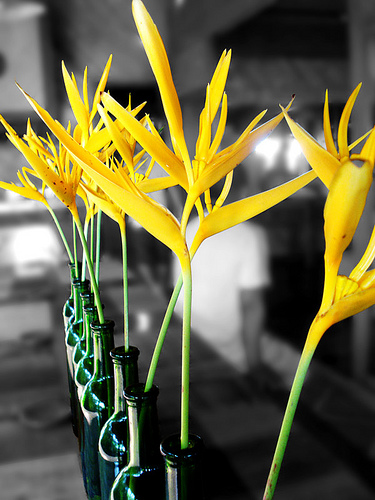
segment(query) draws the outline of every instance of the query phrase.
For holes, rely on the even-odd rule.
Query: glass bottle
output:
[[[128,387],[124,392],[128,410],[129,430],[129,463],[120,473],[115,480],[111,492],[110,500],[165,500],[165,485],[163,461],[160,451],[160,438],[156,403],[159,390],[155,385],[148,391],[144,393],[144,384],[139,384]]]
[[[94,351],[93,336],[91,328],[91,324],[98,320],[98,314],[96,306],[90,303],[83,306],[83,318],[84,330],[86,337],[86,348],[83,356],[78,363],[75,370],[75,381],[79,401],[81,401],[83,392],[86,385],[90,380],[94,373]]]
[[[70,375],[73,379],[73,351],[76,345],[82,336],[83,326],[82,302],[81,295],[89,290],[89,282],[86,280],[82,281],[78,278],[74,278],[72,284],[73,288],[74,306],[74,315],[69,324],[66,333],[65,341],[67,353],[68,367]]]
[[[65,340],[68,372],[68,381],[70,402],[72,418],[72,425],[74,434],[78,437],[78,399],[76,387],[74,380],[73,360],[72,359],[74,347],[81,337],[83,329],[82,308],[81,293],[88,291],[89,283],[87,280],[82,282],[81,280],[75,278],[73,281],[74,307],[74,320],[71,321],[66,332]]]
[[[86,352],[87,334],[85,320],[85,315],[84,311],[86,306],[94,306],[94,295],[92,291],[88,291],[81,293],[82,313],[82,334],[80,338],[74,347],[72,357],[73,369],[74,375],[76,372],[78,363],[82,358]]]
[[[164,458],[165,466],[166,494],[165,500],[204,500],[203,472],[202,468],[203,444],[202,439],[196,435],[190,434],[188,447],[182,450],[180,446],[180,435],[173,435],[163,440],[161,447],[161,452]]]
[[[62,312],[63,316],[64,327],[65,333],[67,329],[69,322],[74,315],[74,302],[73,285],[73,281],[75,278],[76,266],[74,262],[69,262],[68,265],[70,273],[70,282],[71,286],[70,295],[64,304]]]
[[[83,439],[81,445],[81,457],[82,471],[86,492],[89,500],[101,500],[98,454],[98,445],[100,432],[103,426],[113,412],[114,406],[114,393],[113,366],[110,355],[110,351],[114,348],[114,322],[106,319],[103,323],[95,322],[91,324],[91,330],[93,335],[94,345],[94,372],[92,378],[86,385],[82,395],[81,406],[83,414]]]
[[[115,393],[114,404],[114,412],[103,427],[99,439],[99,467],[100,473],[101,495],[102,500],[109,500],[112,486],[115,479],[128,462],[129,429],[127,408],[124,395],[124,389],[129,386],[138,383],[138,362],[139,350],[131,345],[126,353],[123,346],[111,350],[111,355],[114,368],[114,389]]]

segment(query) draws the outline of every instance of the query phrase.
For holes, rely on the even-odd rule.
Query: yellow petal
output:
[[[182,117],[181,109],[178,97],[173,81],[170,66],[164,44],[157,28],[141,0],[133,0],[132,7],[134,19],[152,69],[158,84],[164,109],[170,129],[172,141],[175,149],[179,150],[186,165],[190,168],[190,161],[183,132]]]
[[[188,192],[181,223],[183,232],[192,209],[199,196],[223,178],[243,161],[255,148],[258,143],[270,134],[283,118],[283,113],[279,114],[244,137],[240,143],[236,140],[237,147],[230,147],[226,149],[227,154],[222,154],[215,158],[211,164],[207,165],[202,173]]]
[[[12,183],[7,183],[0,180],[0,188],[6,190],[11,191],[25,198],[30,199],[41,202],[47,206],[49,206],[46,200],[42,194],[38,190],[23,186],[18,186]]]
[[[100,104],[98,107],[98,111],[109,132],[110,136],[116,147],[119,153],[127,165],[129,169],[132,178],[134,181],[134,173],[133,156],[131,148],[129,144],[121,134],[115,123],[111,120],[107,113]]]
[[[328,90],[326,90],[326,94],[325,98],[323,118],[323,125],[325,141],[326,147],[329,153],[338,158],[338,153],[334,142],[332,132],[330,118],[329,114],[328,95]]]
[[[101,210],[109,217],[119,224],[121,225],[125,215],[125,213],[118,208],[117,204],[114,203],[102,196],[100,196],[93,190],[84,184],[82,184],[82,188],[86,191],[87,195],[97,207]]]
[[[188,188],[186,173],[184,165],[165,144],[160,138],[155,136],[150,132],[136,119],[108,94],[104,93],[102,96],[103,103],[106,109],[120,120],[123,125],[135,138],[139,143],[155,160],[167,173],[175,178],[178,183],[186,189]]]
[[[224,51],[220,59],[210,83],[211,92],[210,99],[210,112],[213,121],[219,108],[221,102],[227,79],[228,75],[231,58],[231,51],[228,52]]]
[[[300,145],[302,151],[308,162],[315,171],[323,183],[329,188],[335,174],[340,167],[340,161],[324,148],[309,134],[299,125],[290,118],[288,114],[285,112],[285,118],[294,136]]]
[[[204,239],[232,227],[265,211],[284,200],[316,178],[316,173],[312,170],[286,183],[262,193],[238,201],[222,207],[208,214],[201,223],[195,237],[192,245],[191,252],[195,252]]]
[[[227,100],[227,95],[224,93],[223,95],[222,104],[219,122],[216,131],[214,138],[211,144],[209,149],[209,153],[207,159],[207,163],[211,162],[219,147],[221,143],[225,130],[226,123],[227,119],[227,107],[228,109]]]
[[[368,193],[372,183],[372,167],[369,162],[365,162],[361,167],[357,167],[353,162],[347,161],[340,168],[332,181],[324,209],[324,217],[325,221],[324,228],[326,246],[324,258],[325,258],[325,279],[321,311],[327,310],[331,305],[334,297],[337,275],[342,258],[343,253],[351,242],[364,209]]]
[[[176,185],[176,181],[172,177],[164,176],[165,177],[154,178],[148,179],[146,178],[137,183],[138,188],[145,193],[149,193],[161,190],[163,190]]]
[[[196,154],[195,158],[199,161],[206,160],[208,153],[211,141],[211,129],[212,123],[210,111],[210,87],[211,86],[207,85],[206,94],[206,100],[205,105],[201,113],[199,122],[199,135],[196,144]]]
[[[75,209],[75,195],[70,186],[65,183],[41,158],[37,155],[17,136],[13,134],[13,139],[17,145],[18,148],[32,167],[38,174],[38,175],[51,189],[58,198],[70,209]]]
[[[104,91],[107,84],[108,79],[112,61],[112,55],[110,55],[102,74],[94,95],[92,108],[90,114],[89,119],[90,123],[91,123],[97,111],[97,105],[100,103],[101,97],[102,92]]]
[[[86,172],[118,207],[142,225],[147,231],[173,251],[182,261],[186,255],[186,246],[185,241],[180,232],[179,223],[168,210],[163,207],[152,200],[148,201],[144,198],[137,195],[119,186],[97,171],[87,164],[76,158]]]
[[[348,136],[348,126],[350,117],[355,101],[360,90],[362,84],[360,83],[354,90],[350,96],[345,106],[341,116],[338,128],[338,143],[339,153],[341,158],[349,157]]]
[[[355,281],[359,282],[364,274],[373,262],[375,258],[375,227],[374,227],[368,244],[364,253],[362,257],[358,263],[350,274],[349,277]]]
[[[374,166],[375,158],[375,127],[374,127],[371,132],[361,151],[360,156],[361,156],[363,160],[367,160],[368,161]]]
[[[73,112],[80,127],[83,134],[87,134],[89,126],[89,119],[88,112],[81,98],[77,87],[68,73],[66,68],[64,62],[62,62],[62,67],[63,77],[67,93],[71,106]]]

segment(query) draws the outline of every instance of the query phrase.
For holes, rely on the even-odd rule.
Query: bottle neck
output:
[[[138,362],[139,350],[135,347],[130,346],[126,353],[123,346],[115,348],[111,351],[111,355],[114,369],[114,413],[122,412],[126,412],[126,405],[124,393],[124,389],[129,386],[138,383]]]
[[[91,333],[91,329],[90,324],[98,320],[97,310],[94,305],[86,305],[83,309],[83,326],[86,348],[86,356],[91,356],[94,352],[93,337]]]
[[[94,351],[94,376],[96,379],[103,378],[107,376],[113,376],[113,367],[109,352],[114,348],[114,322],[110,320],[106,320],[103,324],[96,321],[91,323],[91,331],[93,335]]]
[[[127,405],[129,428],[129,466],[145,468],[153,468],[159,466],[161,461],[160,449],[160,438],[156,403],[158,394],[158,389],[155,385],[145,394],[143,384],[136,384],[125,389],[125,397]]]
[[[174,435],[164,439],[161,445],[161,453],[164,457],[166,478],[166,500],[204,500],[203,472],[202,465],[203,443],[200,437],[192,434],[189,437],[189,446],[185,449],[181,449],[179,435]]]
[[[82,320],[82,310],[83,312],[81,295],[88,292],[89,287],[89,283],[87,280],[83,281],[79,279],[74,279],[72,284],[73,288],[74,310],[75,317],[74,321],[77,322]]]

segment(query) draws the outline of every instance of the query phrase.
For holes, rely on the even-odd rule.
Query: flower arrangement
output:
[[[77,124],[64,127],[22,89],[23,94],[54,136],[38,137],[28,122],[25,136],[21,139],[4,118],[0,117],[9,139],[30,164],[17,174],[22,186],[1,182],[0,187],[43,203],[52,215],[64,243],[69,261],[75,264],[75,277],[84,280],[87,267],[100,325],[105,322],[101,301],[99,269],[101,213],[105,213],[118,224],[122,243],[124,307],[124,352],[130,349],[127,270],[127,242],[125,216],[130,216],[175,254],[181,266],[181,275],[174,288],[155,345],[145,386],[145,393],[151,390],[160,354],[177,299],[183,287],[183,312],[181,370],[181,416],[179,442],[181,451],[189,449],[189,395],[191,304],[193,282],[190,263],[205,239],[247,220],[276,205],[318,177],[329,189],[324,212],[325,256],[325,277],[322,303],[309,331],[291,391],[264,495],[265,499],[272,499],[297,404],[307,370],[320,339],[330,326],[375,304],[375,271],[367,271],[375,256],[375,229],[361,260],[348,276],[338,275],[343,254],[352,239],[364,209],[371,184],[375,158],[375,130],[370,132],[359,154],[351,152],[366,136],[348,145],[347,131],[350,115],[360,88],[356,88],[346,103],[338,129],[338,150],[335,145],[331,129],[327,94],[324,109],[324,130],[326,150],[289,116],[293,100],[268,122],[258,125],[267,111],[262,112],[252,120],[235,142],[224,149],[219,149],[226,127],[228,108],[225,88],[232,52],[224,51],[207,86],[204,106],[199,117],[199,128],[194,157],[190,156],[185,138],[182,112],[163,41],[154,23],[141,0],[132,0],[134,19],[159,89],[170,137],[170,148],[162,138],[149,115],[138,117],[146,102],[132,109],[132,102],[125,108],[105,91],[111,64],[110,56],[90,106],[87,85],[87,68],[84,73],[81,97],[74,75],[70,76],[64,64],[62,70],[67,95]],[[312,169],[293,180],[269,190],[225,205],[238,166],[285,118]],[[66,207],[72,215],[74,246],[72,250],[44,193],[47,186]],[[181,219],[151,197],[150,192],[179,186],[185,194]],[[198,213],[199,225],[191,246],[186,241],[186,228],[194,209]],[[166,172],[164,177],[152,177],[151,173],[156,163]],[[212,188],[224,179],[221,194],[212,200]],[[84,223],[77,207],[77,197],[82,198],[85,208]],[[79,268],[77,232],[82,246],[83,262]],[[97,247],[93,246],[95,221]]]

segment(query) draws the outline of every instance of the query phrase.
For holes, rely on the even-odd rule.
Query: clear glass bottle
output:
[[[205,500],[204,491],[202,461],[204,448],[202,440],[199,436],[190,434],[188,447],[181,450],[180,441],[180,435],[173,435],[163,440],[161,447],[161,452],[164,458],[165,466],[166,488],[165,500]]]
[[[138,384],[129,387],[124,391],[128,410],[129,430],[129,462],[116,478],[111,491],[110,500],[165,500],[165,484],[163,459],[160,453],[160,439],[157,410],[158,387],[154,386],[148,392],[144,392],[144,384]]]
[[[111,355],[114,367],[114,389],[115,393],[114,404],[114,412],[103,427],[99,439],[99,467],[100,473],[101,495],[102,500],[109,500],[112,486],[115,479],[119,473],[128,463],[129,428],[127,407],[124,395],[124,389],[129,386],[138,383],[138,364],[139,350],[131,345],[126,353],[123,345],[111,351]]]
[[[92,378],[86,385],[82,395],[81,404],[83,416],[83,438],[81,444],[81,457],[82,471],[86,492],[89,500],[101,500],[99,467],[98,458],[98,445],[100,432],[103,426],[113,412],[114,408],[114,389],[113,364],[110,356],[110,352],[114,347],[114,322],[110,320],[105,320],[104,323],[95,322],[91,324],[91,330],[93,335],[94,345],[94,372]]]

